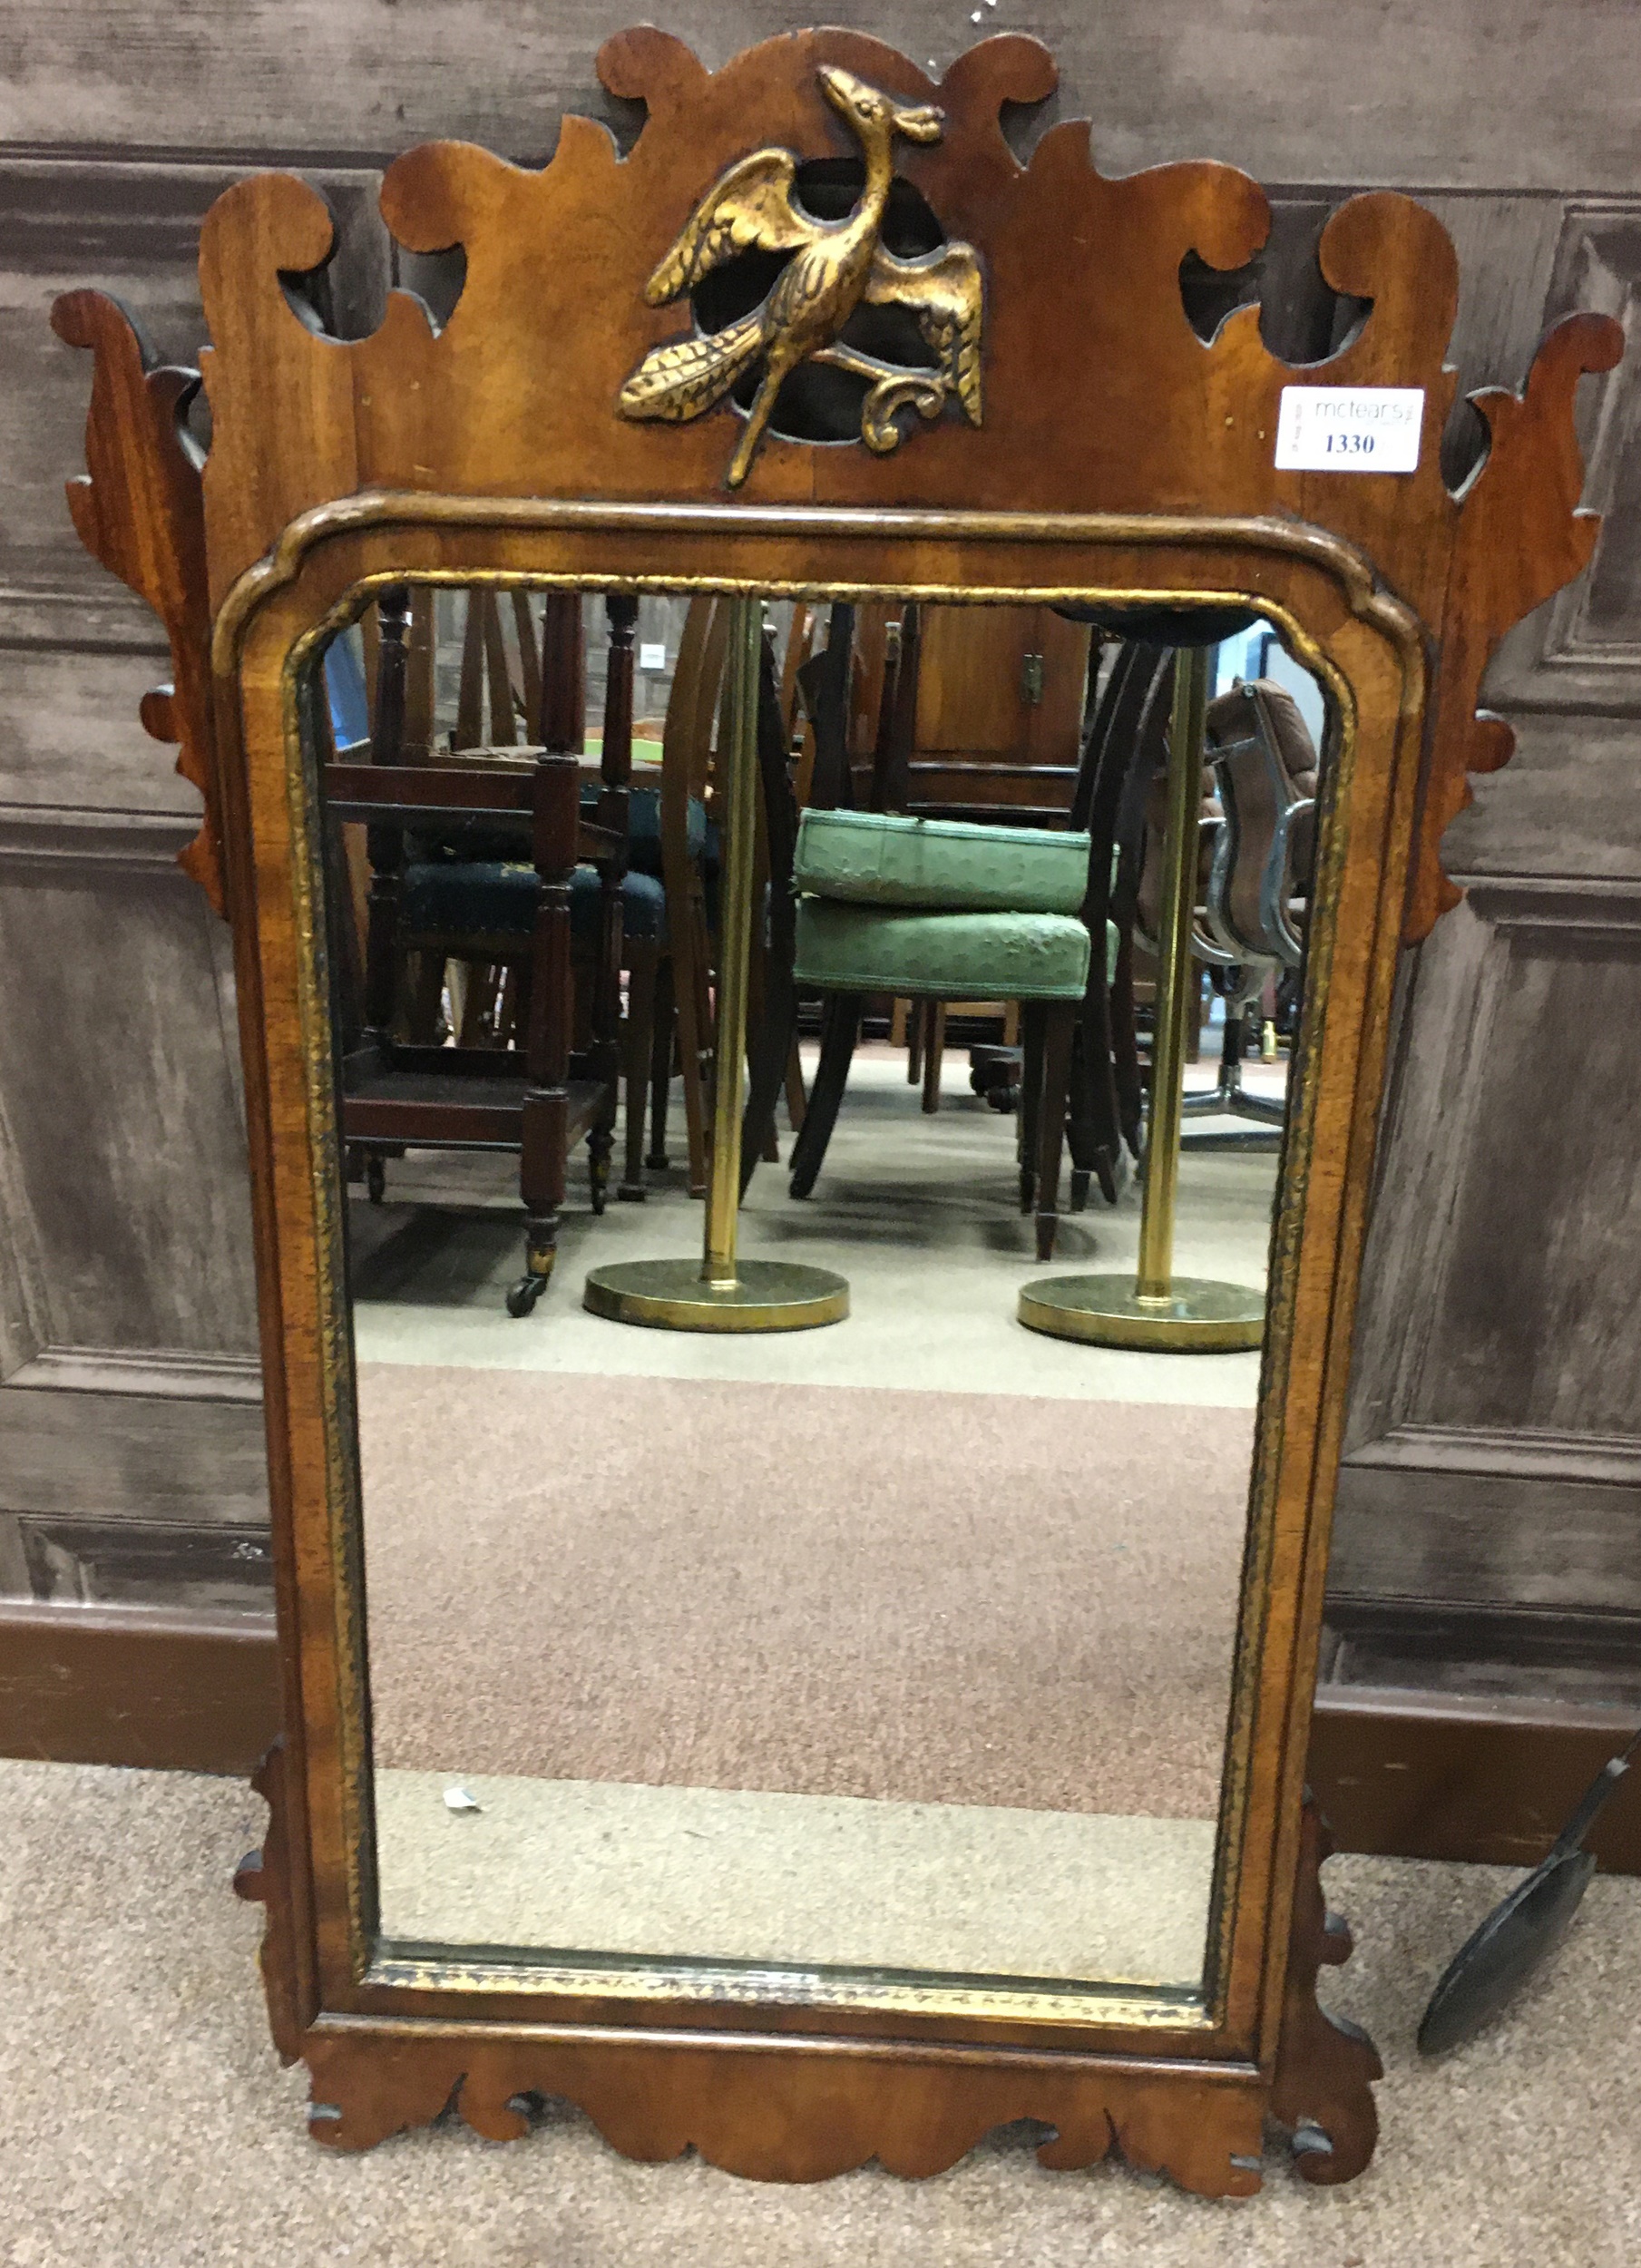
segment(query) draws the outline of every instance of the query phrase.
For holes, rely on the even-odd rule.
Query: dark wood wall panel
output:
[[[1229,12],[1195,0],[1042,0],[994,20],[1047,41],[1061,63],[1063,110],[1096,118],[1104,168],[1115,173],[1193,153],[1223,157],[1270,180],[1627,191],[1635,182],[1634,25],[1628,0],[1585,0],[1548,18],[1539,0],[1260,0]],[[460,16],[435,0],[194,0],[182,19],[143,0],[55,0],[52,8],[13,9],[13,54],[3,54],[7,138],[55,148],[83,144],[184,151],[383,152],[435,135],[462,136],[535,162],[550,151],[562,108],[591,109],[601,101],[592,63],[602,38],[644,12],[602,0],[497,0]],[[941,70],[977,35],[972,8],[913,0],[830,0],[822,20],[874,33]],[[680,0],[653,14],[712,63],[806,19],[778,0]]]
[[[1590,578],[1513,638],[1489,680],[1520,746],[1450,834],[1449,864],[1478,886],[1408,966],[1340,1511],[1330,1663],[1339,1680],[1621,1689],[1640,1656],[1633,1571],[1641,1474],[1634,1297],[1624,1278],[1641,1056],[1621,1035],[1636,1023],[1641,729],[1641,192],[1636,174],[1634,7],[1593,0],[1547,24],[1536,0],[1259,0],[1230,15],[1198,0],[1052,1],[986,25],[1037,32],[1060,56],[1063,90],[1043,117],[1088,112],[1106,171],[1204,153],[1242,163],[1275,191],[1272,246],[1243,279],[1199,279],[1201,322],[1258,293],[1272,345],[1294,358],[1325,355],[1341,317],[1314,265],[1327,211],[1353,187],[1390,182],[1426,195],[1459,243],[1463,282],[1453,357],[1466,386],[1519,382],[1544,320],[1575,303],[1616,313],[1636,343],[1623,369],[1582,389],[1591,502],[1615,510]],[[203,1618],[257,1608],[263,1498],[243,1149],[225,939],[171,866],[195,798],[136,722],[136,701],[165,667],[152,623],[79,549],[61,494],[79,467],[88,367],[48,330],[54,293],[89,282],[126,299],[165,355],[191,359],[200,340],[193,253],[200,215],[241,171],[288,162],[324,182],[342,225],[329,315],[347,333],[376,321],[393,259],[373,203],[380,162],[427,134],[467,135],[526,162],[546,158],[565,105],[634,124],[595,87],[596,47],[636,11],[601,0],[503,0],[459,19],[434,0],[195,0],[185,18],[129,0],[0,8],[0,1590],[138,1620],[163,1600]],[[967,7],[846,0],[829,12],[943,67],[976,33]],[[712,62],[791,20],[773,0],[685,1],[659,14]],[[1473,460],[1480,428],[1461,411],[1448,440],[1454,469]]]
[[[1546,318],[1579,304],[1616,315],[1630,342],[1619,368],[1580,389],[1588,503],[1607,514],[1592,570],[1511,637],[1489,674],[1484,697],[1514,724],[1518,750],[1448,832],[1446,864],[1469,892],[1407,969],[1362,1318],[1329,1597],[1335,1679],[1579,1698],[1641,1698],[1641,200],[1563,199],[1554,238],[1535,239]]]
[[[0,986],[0,1057],[6,1064],[7,1138],[31,1207],[29,1227],[45,1289],[45,1345],[254,1354],[256,1318],[245,1259],[249,1227],[239,1110],[232,1080],[209,911],[167,855],[122,867],[57,852],[49,843],[33,856],[17,851],[18,829],[0,859],[0,966],[29,969],[29,982]]]

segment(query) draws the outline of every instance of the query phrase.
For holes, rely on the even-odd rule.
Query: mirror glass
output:
[[[319,824],[365,1541],[376,1862],[383,1938],[395,1947],[788,1972],[783,1989],[844,1997],[897,1977],[1192,1994],[1203,1977],[1261,1364],[1261,1310],[1300,1017],[1320,764],[1333,738],[1321,688],[1252,617],[1118,620],[1030,605],[782,602],[415,583],[377,591],[304,679]],[[589,1312],[589,1272],[662,1260],[698,1278],[708,1210],[716,1050],[742,883],[749,914],[742,1258],[816,1266],[847,1280],[848,1315],[816,1328],[710,1333]],[[1154,1265],[1180,1280],[1233,1288],[1240,1344],[1102,1344],[1021,1321],[1021,1287],[1095,1275],[1133,1289],[1144,1227]],[[755,768],[750,872],[731,854],[736,746]],[[735,742],[736,687],[756,685],[756,746]],[[1167,1083],[1170,1020],[1184,1060],[1182,1109],[1154,1100]],[[1064,1129],[1055,1197],[1044,1192],[1048,1128]]]

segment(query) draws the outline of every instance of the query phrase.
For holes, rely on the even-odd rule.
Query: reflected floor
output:
[[[949,1052],[942,1111],[925,1116],[900,1051],[862,1050],[815,1196],[792,1201],[784,1168],[761,1164],[742,1216],[742,1250],[835,1267],[852,1283],[852,1316],[825,1330],[742,1339],[636,1329],[588,1315],[579,1303],[586,1269],[613,1260],[699,1253],[703,1217],[677,1163],[642,1203],[588,1215],[580,1160],[553,1286],[528,1321],[502,1309],[522,1251],[515,1159],[413,1155],[388,1165],[388,1202],[350,1201],[384,1917],[397,1938],[729,1960],[1194,1984],[1201,1969],[1230,1681],[1259,1357],[1107,1352],[1031,1334],[1015,1318],[1019,1286],[1042,1273],[1018,1207],[1012,1122],[968,1091],[966,1057]],[[1277,1159],[1270,1150],[1191,1152],[1181,1166],[1178,1271],[1262,1284]],[[1055,1274],[1133,1266],[1141,1205],[1136,1186],[1062,1222]],[[484,1808],[454,1814],[442,1799],[454,1776]],[[1247,1067],[1249,1087],[1279,1094],[1284,1071]],[[684,1147],[675,1087],[671,1151]]]
[[[386,1933],[401,1941],[798,1965],[1194,1986],[1200,1974],[1207,1920],[1215,1828],[1209,1820],[1167,1820],[584,1782],[466,1776],[459,1786],[481,1809],[452,1811],[447,1775],[388,1770],[376,1775],[377,1830]]]
[[[1113,1209],[1094,1191],[1083,1214],[1062,1214],[1056,1257],[1047,1271],[1035,1262],[1030,1223],[1017,1212],[1012,1122],[969,1091],[965,1054],[948,1052],[941,1111],[925,1116],[905,1078],[905,1052],[877,1045],[859,1051],[820,1181],[806,1202],[788,1197],[785,1166],[759,1165],[742,1212],[741,1249],[749,1256],[804,1261],[842,1272],[852,1285],[852,1312],[845,1323],[817,1331],[733,1338],[635,1328],[587,1315],[579,1303],[588,1268],[633,1258],[699,1256],[704,1207],[689,1200],[680,1167],[653,1177],[646,1203],[610,1203],[601,1220],[585,1209],[585,1158],[576,1159],[553,1283],[532,1318],[515,1322],[503,1312],[503,1293],[520,1273],[522,1242],[513,1158],[415,1153],[388,1163],[388,1202],[373,1207],[356,1191],[350,1207],[357,1357],[364,1362],[933,1390],[1253,1408],[1259,1374],[1258,1354],[1171,1355],[1102,1350],[1047,1338],[1019,1325],[1014,1307],[1021,1284],[1044,1274],[1130,1269],[1137,1257],[1140,1193],[1132,1180]],[[1181,1166],[1176,1255],[1178,1273],[1259,1286],[1265,1280],[1275,1155],[1189,1150]],[[1247,1065],[1248,1089],[1280,1095],[1284,1068]],[[683,1122],[675,1084],[669,1152],[682,1158]],[[1248,1122],[1203,1118],[1193,1130],[1227,1132]],[[1194,1090],[1212,1083],[1206,1061],[1190,1074]]]
[[[723,1382],[572,1377],[376,1364],[359,1373],[375,1753],[382,1766],[1111,1813],[1208,1817],[1216,1805],[1241,1559],[1252,1422],[1245,1411]]]

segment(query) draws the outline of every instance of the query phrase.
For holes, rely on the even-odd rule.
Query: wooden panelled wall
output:
[[[591,56],[629,8],[504,0],[457,17],[433,0],[198,0],[185,19],[122,0],[6,0],[0,190],[0,1596],[35,1601],[24,1620],[93,1603],[100,1624],[192,1617],[201,1636],[267,1611],[265,1510],[245,1167],[227,938],[172,861],[190,828],[190,794],[135,720],[139,696],[164,670],[156,626],[79,548],[61,494],[77,469],[90,367],[47,328],[53,294],[88,282],[124,298],[168,355],[191,359],[201,334],[192,265],[199,217],[239,171],[287,162],[324,184],[345,223],[333,311],[340,330],[369,327],[389,276],[373,200],[381,161],[427,134],[466,135],[531,163],[551,152],[561,102],[620,119],[596,89]],[[1610,1699],[1641,1693],[1641,348],[1582,396],[1591,500],[1610,515],[1591,575],[1518,635],[1490,680],[1519,748],[1451,834],[1449,864],[1470,894],[1407,967],[1337,1535],[1328,1673],[1343,1682]],[[1061,60],[1060,113],[1090,112],[1105,171],[1201,153],[1237,161],[1273,188],[1278,223],[1260,275],[1206,288],[1200,317],[1261,287],[1273,343],[1293,357],[1324,353],[1342,321],[1312,257],[1325,210],[1352,187],[1392,182],[1427,196],[1458,240],[1465,283],[1454,355],[1467,385],[1519,382],[1543,322],[1565,306],[1600,307],[1641,329],[1641,206],[1630,0],[1588,0],[1548,28],[1530,0],[1268,0],[1230,13],[1200,0],[1046,0],[1024,12],[1001,0],[985,25],[1039,33]],[[973,35],[968,6],[888,0],[831,11],[943,65]],[[766,0],[684,0],[658,13],[712,61],[794,19]]]

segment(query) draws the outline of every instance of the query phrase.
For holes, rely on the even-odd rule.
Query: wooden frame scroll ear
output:
[[[65,484],[71,516],[86,549],[151,607],[163,625],[171,649],[172,681],[146,694],[139,710],[144,729],[158,741],[180,744],[176,770],[200,792],[204,805],[199,833],[179,855],[179,865],[203,890],[215,913],[226,918],[209,656],[210,626],[200,454],[185,431],[185,415],[200,385],[198,372],[160,364],[127,308],[102,291],[80,289],[59,296],[52,309],[52,326],[64,343],[93,352],[93,376],[85,431],[86,472]]]
[[[1539,343],[1521,396],[1493,387],[1468,396],[1489,427],[1489,452],[1463,492],[1449,575],[1442,632],[1443,648],[1403,933],[1404,943],[1418,943],[1462,894],[1442,869],[1440,848],[1445,828],[1473,800],[1468,775],[1499,769],[1514,751],[1514,731],[1503,719],[1477,707],[1484,668],[1505,632],[1579,573],[1592,557],[1601,524],[1599,515],[1578,508],[1584,470],[1573,417],[1573,397],[1578,377],[1616,367],[1625,348],[1622,327],[1608,316],[1579,312],[1553,326]]]

